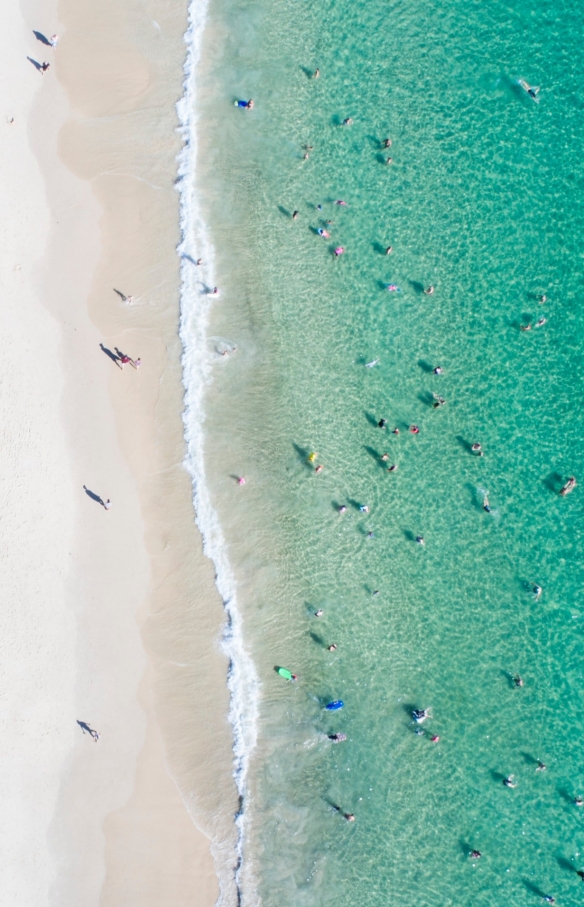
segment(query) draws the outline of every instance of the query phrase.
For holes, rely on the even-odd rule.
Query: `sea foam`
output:
[[[213,850],[221,888],[219,905],[231,902],[234,866],[238,903],[248,901],[241,889],[246,822],[245,805],[246,783],[251,755],[256,744],[259,694],[259,681],[255,666],[244,645],[241,613],[237,607],[235,582],[222,532],[206,481],[205,460],[204,406],[205,388],[212,382],[212,364],[217,358],[209,352],[207,330],[213,297],[210,291],[215,284],[214,251],[202,214],[196,186],[197,139],[196,78],[207,14],[208,0],[192,0],[189,7],[189,22],[185,37],[187,52],[184,69],[183,96],[176,105],[184,144],[178,158],[181,241],[177,249],[181,259],[181,289],[180,334],[183,347],[182,365],[185,393],[183,418],[187,450],[185,464],[192,478],[194,504],[197,524],[202,534],[204,551],[214,564],[216,584],[226,610],[226,621],[221,645],[229,660],[228,685],[230,696],[229,719],[233,729],[234,776],[240,800],[240,807],[235,818],[237,830],[236,851],[227,853],[223,842],[214,841]],[[201,266],[195,265],[198,258],[202,259]]]

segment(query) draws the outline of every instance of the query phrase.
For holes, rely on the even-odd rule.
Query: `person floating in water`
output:
[[[389,466],[388,465],[387,470],[389,472],[393,472],[398,470],[398,464],[393,464]]]
[[[537,767],[536,765],[535,771],[537,772],[541,772],[546,770],[546,766],[543,762],[538,760]]]
[[[383,146],[384,148],[388,148],[392,146],[392,140],[389,138],[385,138],[383,141]]]
[[[330,235],[324,228],[320,227],[317,230],[318,235],[326,239],[330,238]]]
[[[530,86],[524,79],[519,79],[518,83],[529,96],[535,101],[539,100],[538,96],[540,91],[541,90],[539,86]]]
[[[400,293],[401,289],[397,285],[393,284],[389,284],[386,288],[389,292],[396,292]]]
[[[415,537],[415,539],[416,543],[422,546],[426,545],[425,544],[425,541],[423,536],[419,535]]]
[[[514,779],[515,777],[512,773],[505,778],[503,780],[503,785],[509,788],[516,788],[517,784]]]
[[[386,166],[387,165],[391,165],[393,162],[393,161],[392,157],[388,157],[385,161]]]
[[[341,505],[338,510],[339,514],[343,514],[345,513],[347,509],[346,505]]]
[[[555,899],[553,896],[549,895],[543,895],[542,900],[550,904],[554,904],[555,903]]]
[[[412,713],[413,719],[419,724],[423,723],[426,719],[432,717],[432,708],[426,708],[424,709],[414,709]]]
[[[524,682],[520,675],[519,676],[518,674],[513,676],[513,682],[515,686],[515,687],[520,688],[524,686]]]
[[[474,849],[470,851],[469,856],[472,860],[477,860],[481,858],[482,854],[479,850]]]
[[[576,487],[577,483],[575,477],[570,477],[559,492],[560,496],[565,496],[572,492],[575,487]]]
[[[441,396],[435,393],[433,393],[433,407],[436,408],[443,406],[446,402],[444,398]]]
[[[483,453],[481,444],[477,442],[476,442],[471,445],[471,452],[476,455],[481,457],[485,454]]]
[[[409,431],[410,433],[414,434],[418,434],[420,430],[418,426],[414,424],[410,426]]]
[[[329,652],[333,652],[337,650],[338,647],[337,644],[332,644],[328,646],[327,649]]]
[[[340,733],[336,733],[334,734],[328,735],[328,739],[335,743],[342,742],[347,740],[347,736],[344,734]]]
[[[317,68],[316,68],[312,75],[312,78],[316,79],[317,78],[320,76],[320,70]]]
[[[323,613],[323,609],[318,609],[318,610],[314,612],[314,616],[318,618],[322,617],[324,612]]]
[[[393,248],[391,245],[386,248],[385,253],[387,255],[391,254],[393,250]]]
[[[387,420],[383,419],[380,419],[377,424],[379,428],[385,428],[387,424]]]
[[[492,512],[491,511],[487,494],[485,492],[483,499],[483,509],[488,513]]]
[[[253,99],[247,101],[241,100],[235,102],[235,106],[239,108],[250,110],[254,109],[254,103]]]
[[[574,799],[574,805],[578,807],[580,807],[584,806],[584,801],[582,797],[578,795]]]
[[[353,124],[353,119],[350,117],[346,117],[342,124],[344,126],[349,126]]]
[[[365,367],[368,368],[372,368],[376,365],[379,364],[380,360],[378,359],[376,359],[372,361],[365,364]]]
[[[427,295],[431,295],[434,293],[435,289],[434,285],[429,285],[428,287],[424,289],[424,293]]]
[[[533,585],[532,591],[536,600],[538,600],[540,597],[542,593],[542,587],[536,584]]]
[[[433,374],[438,375],[439,375],[443,374],[443,370],[441,366],[436,366],[433,370]]]

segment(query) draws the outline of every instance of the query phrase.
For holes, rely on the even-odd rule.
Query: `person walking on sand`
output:
[[[111,509],[113,505],[110,499],[108,498],[103,504],[104,509],[107,511]]]
[[[132,361],[131,359],[131,362],[135,369],[138,369],[141,365],[141,359],[139,356],[138,358]],[[235,347],[232,351],[234,352],[236,348]]]
[[[52,48],[56,48],[59,39],[57,34],[53,34],[49,39],[49,43]]]
[[[50,64],[48,62],[44,61],[40,66],[40,70],[43,75],[44,75],[46,71],[50,68]]]

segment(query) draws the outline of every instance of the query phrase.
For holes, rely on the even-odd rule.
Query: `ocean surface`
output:
[[[529,3],[389,0],[211,0],[208,7],[193,6],[191,88],[183,104],[183,124],[191,139],[183,161],[183,333],[187,398],[185,422],[199,520],[229,614],[224,643],[229,654],[236,775],[242,799],[237,880],[244,907],[487,905],[536,905],[549,894],[561,905],[581,904],[584,889],[575,870],[584,869],[584,812],[574,802],[584,791],[583,425],[582,407],[584,179],[584,53],[581,8],[574,0]],[[583,480],[569,496],[558,495],[569,475]],[[520,78],[542,88],[534,101],[519,84]],[[299,676],[290,684],[275,673],[283,665]],[[411,711],[427,708],[433,717],[417,725]],[[254,110],[235,108],[234,101],[252,97]],[[324,705],[342,698],[343,711],[329,713]]]

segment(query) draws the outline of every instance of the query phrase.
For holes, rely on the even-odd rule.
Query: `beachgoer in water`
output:
[[[353,124],[353,120],[351,117],[347,117],[343,122],[342,126],[349,126]]]
[[[580,807],[584,806],[584,799],[580,796],[576,796],[574,799],[574,805],[578,807]]]
[[[433,406],[435,408],[437,408],[441,406],[445,405],[446,401],[445,400],[442,396],[438,395],[435,393],[433,393],[433,399],[434,397]]]
[[[327,650],[331,652],[336,651],[337,647],[337,644],[332,644],[327,647]]]
[[[393,250],[393,248],[391,245],[386,248],[385,253],[387,255],[391,254]]]
[[[338,257],[345,253],[344,252],[344,247],[340,246],[336,248],[335,247],[334,253],[336,257]]]
[[[483,498],[483,509],[488,513],[492,512],[491,511],[490,504],[489,506],[488,496],[485,494]]]
[[[292,219],[296,220],[298,218],[299,212],[298,210],[294,210],[293,214],[292,215]]]
[[[346,740],[347,738],[345,734],[340,733],[336,733],[334,734],[328,735],[328,739],[335,743],[341,742]]]
[[[436,375],[440,375],[443,374],[443,370],[442,367],[438,366],[433,369],[433,373]]]
[[[419,724],[423,723],[426,719],[431,717],[431,711],[430,707],[425,709],[413,709],[412,716],[416,722]]]
[[[426,545],[425,544],[425,541],[423,536],[419,535],[415,537],[416,544],[417,543],[422,546]]]
[[[219,290],[217,286],[215,286],[212,291],[211,295],[216,296],[218,296],[219,292]]]
[[[546,770],[546,766],[542,761],[538,761],[538,763],[535,770],[537,772],[541,772]]]
[[[369,513],[369,506],[365,504],[363,504],[359,506],[359,511],[363,513]]]
[[[516,777],[512,774],[503,779],[503,783],[505,787],[511,788],[515,788],[517,785],[513,778]]]
[[[432,285],[431,285],[424,289],[424,293],[427,295],[431,295],[434,293],[435,289],[436,288]]]
[[[324,238],[330,238],[330,235],[324,228],[320,227],[317,230],[318,235]]]
[[[237,479],[237,484],[240,486],[242,486],[246,484],[246,481],[245,477],[241,476]]]
[[[388,148],[392,146],[392,140],[389,138],[385,138],[383,142],[383,146],[384,148]]]
[[[482,855],[480,851],[476,850],[471,850],[469,854],[469,858],[476,860],[480,859]]]
[[[526,325],[520,325],[520,331],[527,332],[525,331],[530,331],[532,328],[531,322]]]
[[[481,444],[477,442],[476,442],[471,445],[471,452],[474,454],[482,457],[485,454],[483,453]]]
[[[322,464],[319,464],[315,469],[315,473],[318,474],[323,471],[324,467]]]
[[[544,304],[546,303],[548,298],[547,295],[543,294],[538,297],[538,300],[540,304]]]
[[[535,324],[535,326],[536,328],[544,325],[547,323],[547,319],[545,317],[541,317]]]
[[[304,155],[303,156],[303,160],[308,161],[310,156],[308,151],[305,151]]]
[[[387,165],[391,165],[393,162],[393,161],[392,157],[388,157],[385,161],[386,166]]]
[[[316,68],[312,76],[312,78],[318,78],[320,75],[320,70],[317,68]]]
[[[401,292],[401,290],[398,285],[393,284],[389,284],[386,288],[389,292]]]
[[[536,600],[538,600],[540,597],[542,593],[542,587],[536,584],[533,587],[532,591]]]
[[[367,534],[367,538],[371,539],[374,538],[374,533],[373,531],[369,531]]]
[[[409,427],[409,432],[413,434],[418,434],[420,430],[418,426],[417,425],[413,425]]]
[[[379,595],[379,590],[374,590],[372,593],[373,596]]]
[[[398,464],[393,464],[386,468],[388,472],[393,472],[398,470]]]
[[[315,613],[314,611],[314,616],[318,618],[322,617],[324,612],[323,613],[323,609],[318,609]]]
[[[374,360],[365,364],[365,367],[368,368],[372,368],[380,362],[380,361],[381,360],[377,359],[375,360]]]
[[[112,508],[113,505],[110,499],[108,498],[103,504],[105,510],[108,511]]]
[[[524,686],[524,682],[520,675],[514,675],[513,680],[514,685],[518,688],[520,688]]]
[[[339,514],[343,514],[346,512],[347,508],[345,505],[341,505],[338,510]]]
[[[343,815],[345,819],[349,822],[354,822],[355,818],[354,814],[350,813],[344,813]]]
[[[387,424],[387,421],[384,419],[380,419],[377,424],[379,428],[385,428]]]
[[[336,205],[348,207],[348,205],[345,201],[341,200],[336,200],[335,203]]]
[[[389,460],[389,454],[387,453],[385,453],[380,456],[381,461],[385,462]]]
[[[548,903],[553,904],[555,903],[555,899],[553,896],[549,895],[543,895],[542,900]]]
[[[395,435],[399,435],[400,431],[399,428],[395,427],[392,431],[391,433]]]
[[[559,492],[560,496],[565,496],[571,492],[575,488],[577,483],[575,477],[570,477],[562,488]]]

